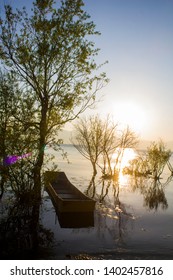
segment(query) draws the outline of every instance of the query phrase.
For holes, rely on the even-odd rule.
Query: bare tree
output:
[[[118,137],[118,129],[117,131],[118,124],[113,122],[110,118],[109,114],[104,122],[103,120],[102,140],[102,144],[101,142],[102,147],[102,151],[103,167],[100,164],[99,167],[101,168],[103,176],[106,176],[106,174],[112,176],[112,168],[111,164],[112,160],[112,157],[116,150],[119,144]]]
[[[95,117],[91,116],[88,118],[80,119],[78,123],[75,126],[75,134],[72,140],[74,147],[87,159],[91,162],[93,169],[93,175],[97,175],[97,165],[100,168],[104,178],[111,178],[117,171],[118,165],[120,169],[121,160],[122,160],[125,148],[131,148],[135,146],[138,142],[136,134],[132,131],[128,127],[120,133],[118,129],[118,124],[113,122],[108,114],[106,120],[101,120],[97,114]],[[113,161],[113,155],[116,153],[117,156],[114,169],[113,169],[112,165]]]
[[[96,166],[99,157],[102,152],[102,146],[103,128],[103,124],[101,120],[98,116],[91,116],[88,118],[84,118],[79,120],[79,121],[75,126],[75,134],[73,138],[71,140],[74,146],[86,159],[90,160],[91,163],[93,168],[93,173],[94,177],[97,173],[97,169]]]
[[[114,175],[117,172],[119,172],[121,168],[121,164],[124,154],[125,149],[130,148],[135,148],[139,140],[138,137],[135,132],[130,129],[128,125],[127,127],[120,132],[118,147],[117,151],[116,149],[117,156],[115,161],[114,170]]]

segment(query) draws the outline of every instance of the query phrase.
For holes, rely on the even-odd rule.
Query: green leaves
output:
[[[14,111],[15,125],[12,127],[18,129],[21,134],[21,139],[30,146],[36,147],[34,154],[35,164],[34,169],[35,187],[40,184],[40,174],[44,159],[44,151],[40,152],[41,147],[45,145],[46,141],[53,141],[55,135],[62,126],[67,122],[75,119],[80,114],[95,103],[97,91],[103,87],[107,82],[105,75],[101,73],[99,67],[95,61],[95,57],[99,52],[91,38],[99,34],[95,29],[95,25],[90,19],[90,17],[84,9],[84,2],[81,0],[66,0],[62,1],[44,0],[35,0],[31,11],[27,13],[26,9],[18,10],[14,11],[10,5],[5,6],[5,15],[3,19],[0,19],[0,58],[9,71],[13,71],[21,87],[18,95],[18,106],[15,114]],[[15,103],[17,99],[15,96]],[[14,136],[17,137],[18,133]]]

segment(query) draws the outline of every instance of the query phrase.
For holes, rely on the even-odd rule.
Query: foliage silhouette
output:
[[[34,166],[32,171],[33,175],[35,193],[40,200],[41,192],[41,173],[45,154],[43,148],[48,142],[60,142],[56,140],[59,131],[65,123],[76,118],[81,113],[94,104],[97,91],[104,86],[107,82],[105,74],[100,72],[99,67],[95,61],[95,57],[100,50],[95,47],[91,37],[101,34],[95,30],[95,24],[90,20],[90,16],[84,11],[84,4],[82,0],[77,0],[73,1],[69,0],[61,1],[60,7],[57,8],[56,2],[49,0],[37,0],[33,2],[33,8],[28,16],[26,9],[13,11],[10,5],[5,5],[5,16],[0,19],[0,58],[7,69],[15,74],[22,87],[26,103],[32,104],[31,109],[25,122],[19,113],[18,117],[18,121],[25,126],[25,133],[30,133],[33,129],[37,136],[35,145],[36,145],[35,159]]]

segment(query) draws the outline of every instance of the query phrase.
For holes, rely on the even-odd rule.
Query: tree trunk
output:
[[[0,186],[0,199],[2,199],[4,192],[4,186],[6,181],[6,177],[8,173],[8,168],[7,167],[3,165],[2,167],[1,175]],[[4,165],[5,159],[4,161],[5,157],[3,157],[3,163]]]
[[[39,151],[36,163],[35,164],[33,174],[34,172],[34,193],[36,200],[40,200],[41,198],[41,171],[44,159],[44,150],[42,148],[45,143],[45,137],[41,137],[40,140],[39,147]]]
[[[34,254],[36,254],[39,247],[39,219],[40,203],[37,201],[35,201],[32,208],[32,213],[31,226],[30,224],[31,228],[32,245],[32,250]]]
[[[47,129],[47,121],[46,117],[47,111],[47,106],[44,105],[46,104],[42,104],[41,116],[40,127],[39,144],[38,151],[38,155],[34,168],[33,172],[34,176],[34,192],[36,199],[37,200],[41,200],[41,171],[44,160],[44,151],[43,147],[45,146],[45,142]]]
[[[108,153],[106,153],[107,160],[108,164],[108,175],[111,175],[112,177],[112,172],[111,163]]]
[[[1,194],[0,192],[0,201],[2,199],[4,192],[4,181],[2,177],[0,187]]]
[[[34,168],[34,172],[33,170],[34,176],[34,187],[33,187],[35,199],[38,201],[41,200],[41,166],[37,164],[36,165]]]
[[[96,164],[95,162],[92,162],[93,170],[93,176],[96,176],[97,173]]]

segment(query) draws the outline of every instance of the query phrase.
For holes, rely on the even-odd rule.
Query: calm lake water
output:
[[[96,200],[96,206],[92,218],[88,215],[85,217],[67,215],[66,217],[62,217],[57,213],[47,192],[43,190],[43,199],[41,207],[31,200],[28,200],[26,195],[16,200],[13,192],[9,189],[0,201],[0,259],[76,259],[80,258],[101,259],[173,259],[173,177],[170,177],[170,170],[164,170],[161,181],[155,181],[152,179],[133,178],[129,176],[120,176],[119,182],[103,181],[100,179],[101,173],[92,181],[92,167],[89,161],[82,157],[74,147],[69,145],[64,145],[64,149],[68,154],[69,163],[61,157],[61,153],[55,152],[50,148],[45,150],[49,156],[52,152],[55,156],[55,161],[61,170],[65,172],[68,178],[76,187],[89,196]],[[71,225],[74,220],[78,226]],[[171,160],[173,165],[173,157]]]
[[[79,228],[62,228],[60,224],[51,201],[46,191],[44,194],[44,198],[41,210],[41,222],[45,228],[49,229],[53,234],[53,242],[51,248],[51,259],[62,259],[82,254],[93,255],[102,258],[109,259],[117,258],[118,254],[121,258],[125,258],[128,254],[130,257],[155,259],[159,258],[164,259],[173,259],[173,178],[169,178],[170,174],[169,170],[165,170],[160,182],[155,182],[151,179],[145,180],[140,179],[136,180],[128,176],[121,177],[119,183],[114,183],[107,181],[101,182],[99,173],[94,182],[91,181],[92,175],[92,167],[89,161],[82,157],[76,149],[70,145],[64,145],[64,149],[68,154],[69,164],[64,160],[58,152],[54,152],[50,149],[45,150],[47,154],[52,153],[56,155],[55,161],[61,170],[65,172],[70,181],[78,188],[92,197],[97,201],[94,216],[94,225],[84,228],[79,226]]]

